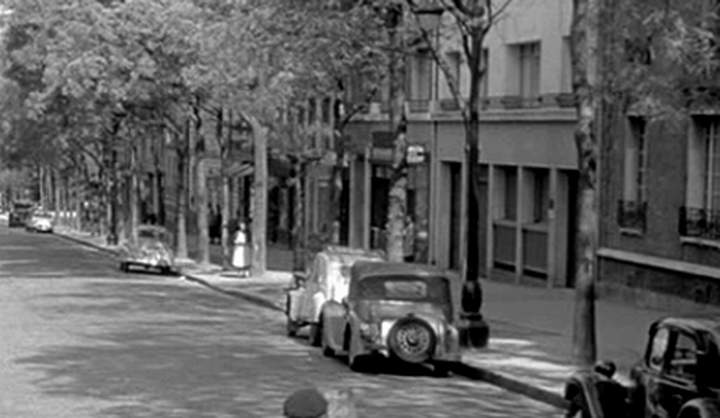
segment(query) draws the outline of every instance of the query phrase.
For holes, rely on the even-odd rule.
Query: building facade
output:
[[[577,161],[573,137],[575,110],[567,96],[570,91],[569,31],[571,15],[571,2],[560,0],[547,1],[524,0],[513,2],[486,39],[487,74],[483,82],[479,145],[481,151],[479,165],[482,181],[481,199],[480,253],[469,257],[478,257],[485,277],[518,282],[530,282],[562,287],[572,285],[568,268],[574,218],[574,198]],[[408,199],[408,213],[413,219],[417,238],[415,242],[415,259],[459,271],[464,257],[466,178],[464,124],[443,74],[434,63],[429,53],[418,51],[408,59],[408,102],[409,116],[408,139],[411,145],[424,150],[424,160],[411,166]],[[350,129],[354,150],[350,163],[350,190],[349,243],[362,247],[383,247],[382,233],[386,220],[386,201],[392,137],[382,103],[376,103]],[[469,75],[459,45],[441,45],[441,51],[458,78],[463,92],[469,92]]]

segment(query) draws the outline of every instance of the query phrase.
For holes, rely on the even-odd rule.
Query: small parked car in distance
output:
[[[376,251],[370,251],[342,246],[326,246],[323,250],[317,253],[305,274],[295,273],[294,278],[294,284],[287,290],[286,299],[287,332],[288,336],[295,336],[301,327],[308,326],[309,330],[309,338],[311,345],[320,346],[321,339],[319,329],[320,315],[326,302],[331,301],[339,302],[347,295],[348,289],[350,267],[358,260],[368,260],[379,261],[383,260],[383,253]]]
[[[648,343],[643,357],[630,373],[630,384],[622,384],[613,377],[616,368],[612,362],[600,362],[594,370],[580,371],[571,376],[565,386],[565,399],[569,402],[566,416],[583,418],[610,417],[703,418],[720,417],[720,353],[718,349],[720,341],[720,316],[701,317],[668,317],[657,320],[650,326]]]
[[[327,356],[347,354],[348,364],[354,371],[362,368],[361,361],[375,354],[409,363],[420,363],[433,364],[436,374],[445,375],[452,364],[459,361],[461,356],[458,329],[459,313],[456,308],[460,286],[460,278],[433,266],[404,263],[358,261],[351,268],[348,296],[340,301],[329,301],[323,308],[320,324],[323,352]]]
[[[27,221],[26,226],[26,230],[33,232],[42,232],[53,233],[53,216],[51,213],[44,211],[34,211],[30,217]]]
[[[31,201],[25,200],[20,200],[12,202],[12,206],[8,216],[8,227],[21,227],[25,226],[27,221],[30,217],[33,209],[35,207],[35,203]]]
[[[124,272],[129,272],[131,267],[138,267],[146,269],[156,269],[165,274],[169,274],[173,271],[174,265],[174,255],[170,245],[170,234],[166,229],[160,226],[143,224],[138,227],[138,241],[134,243],[127,241],[122,242],[120,246],[120,270]]]

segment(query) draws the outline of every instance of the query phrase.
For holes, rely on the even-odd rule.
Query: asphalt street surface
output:
[[[323,390],[341,389],[352,394],[359,417],[556,417],[562,415],[557,409],[491,385],[458,377],[436,378],[424,369],[411,370],[390,365],[387,370],[370,374],[352,373],[341,359],[328,359],[304,340],[285,337],[283,315],[194,284],[177,277],[141,273],[125,274],[118,271],[116,262],[104,254],[53,235],[36,234],[0,224],[0,379],[0,417],[24,418],[143,417],[280,417],[282,401],[294,390],[312,384]]]

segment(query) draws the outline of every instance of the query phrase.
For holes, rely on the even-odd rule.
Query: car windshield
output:
[[[33,215],[37,218],[41,218],[48,219],[52,218],[52,216],[50,213],[44,212],[38,212],[40,213],[36,213]]]
[[[359,299],[382,300],[422,301],[445,304],[449,302],[450,296],[448,281],[443,277],[392,276],[378,276],[365,278],[358,283],[356,294]]]
[[[138,232],[138,238],[145,240],[154,240],[165,241],[166,235],[162,230],[154,229],[140,229]]]

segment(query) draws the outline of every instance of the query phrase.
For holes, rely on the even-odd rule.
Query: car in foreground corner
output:
[[[171,274],[174,268],[174,255],[170,245],[170,235],[166,228],[159,226],[146,224],[138,226],[138,238],[137,242],[126,241],[120,244],[120,270],[124,272],[129,272],[132,267],[157,270],[164,274]]]
[[[26,223],[26,230],[33,232],[40,232],[53,233],[53,216],[51,213],[43,211],[37,211],[32,213],[32,214]]]
[[[356,261],[380,261],[384,260],[382,252],[377,251],[358,249],[342,246],[331,245],[316,254],[306,274],[294,274],[294,284],[287,290],[286,301],[287,334],[294,337],[301,328],[307,326],[309,330],[309,339],[312,346],[320,346],[320,316],[324,306],[329,301],[339,302],[347,295],[350,276],[350,268]]]
[[[668,317],[657,320],[650,326],[648,343],[643,358],[630,370],[630,383],[620,383],[615,377],[615,365],[611,362],[601,362],[592,370],[579,371],[570,377],[565,387],[565,398],[568,402],[566,416],[586,418],[611,417],[703,418],[720,417],[720,317],[705,316],[701,317]]]
[[[363,369],[363,361],[377,355],[409,363],[431,364],[438,375],[445,375],[453,364],[461,358],[458,326],[459,314],[455,308],[460,287],[459,278],[441,269],[426,265],[390,262],[361,262],[355,263],[351,269],[348,296],[339,302],[327,302],[322,313],[321,322],[323,354],[327,356],[346,354],[348,363],[352,370]]]

